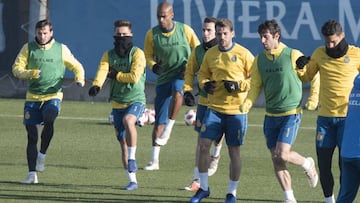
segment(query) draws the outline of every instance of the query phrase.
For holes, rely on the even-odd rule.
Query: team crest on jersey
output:
[[[350,62],[350,58],[347,56],[345,56],[344,61],[344,63],[349,63]]]
[[[30,114],[27,110],[27,112],[25,112],[24,118],[26,119],[30,119]]]
[[[316,137],[317,140],[320,141],[323,139],[323,134],[322,136],[321,132],[318,132],[317,136]]]
[[[231,58],[232,63],[233,62],[236,62],[237,60],[236,54],[235,56],[234,54]]]

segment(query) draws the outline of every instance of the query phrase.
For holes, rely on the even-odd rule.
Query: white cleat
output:
[[[314,158],[308,157],[309,158],[305,158],[310,161],[311,165],[310,169],[305,171],[305,173],[308,179],[308,184],[309,182],[310,187],[315,188],[318,182],[318,175],[315,167],[315,163],[313,159]]]
[[[147,171],[155,170],[159,170],[159,162],[157,161],[150,161],[147,166],[144,167],[144,170],[149,170]]]
[[[26,178],[22,181],[20,182],[23,184],[37,184],[38,182],[37,174],[35,173],[29,173]]]
[[[45,169],[45,157],[38,156],[37,158],[36,165],[36,171],[41,172],[43,172]]]
[[[218,161],[219,163],[220,155],[219,157],[215,157],[211,156],[211,159],[208,170],[208,176],[210,176],[214,175],[217,170],[218,166]]]

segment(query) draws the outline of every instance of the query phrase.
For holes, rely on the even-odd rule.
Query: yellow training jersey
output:
[[[347,54],[339,58],[331,58],[326,53],[325,45],[316,49],[312,55],[309,64],[306,65],[304,69],[298,71],[299,78],[304,81],[308,81],[312,79],[316,73],[320,72],[320,85],[319,98],[318,115],[326,117],[346,117],[348,105],[349,94],[353,86],[353,82],[360,69],[360,48],[350,45]]]
[[[234,43],[232,49],[225,51],[220,51],[217,45],[207,51],[204,57],[203,62],[199,71],[198,80],[201,88],[203,89],[205,83],[209,81],[216,81],[216,85],[214,94],[208,94],[208,99],[209,101],[208,108],[212,109],[218,112],[230,115],[241,114],[239,107],[243,102],[247,95],[247,93],[250,84],[251,68],[254,58],[253,54],[246,48],[238,44]],[[230,93],[225,89],[223,80],[235,81],[239,83],[240,90]]]

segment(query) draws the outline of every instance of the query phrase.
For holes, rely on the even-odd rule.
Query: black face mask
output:
[[[347,51],[349,46],[347,42],[344,37],[344,39],[341,40],[339,44],[332,48],[330,48],[326,47],[326,51],[327,55],[333,58],[339,58],[345,55]]]
[[[217,44],[217,41],[215,37],[214,39],[210,40],[210,41],[205,43],[204,41],[202,44],[202,45],[205,50],[206,51]]]
[[[125,57],[127,57],[132,47],[133,47],[132,36],[114,36],[114,49],[117,55],[122,58]]]

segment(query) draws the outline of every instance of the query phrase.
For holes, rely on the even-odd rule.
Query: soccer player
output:
[[[286,203],[296,203],[296,199],[294,195],[291,183],[291,177],[287,167],[287,162],[299,166],[304,169],[309,181],[310,187],[315,187],[318,181],[318,177],[315,166],[314,160],[310,157],[306,158],[291,149],[295,141],[302,117],[301,98],[302,100],[302,84],[295,71],[296,66],[295,62],[298,57],[302,55],[300,51],[288,47],[280,41],[281,35],[281,29],[278,23],[274,20],[268,20],[258,25],[258,33],[265,51],[257,55],[253,64],[252,69],[251,89],[244,103],[241,107],[242,112],[248,112],[253,104],[259,96],[262,89],[264,90],[266,110],[264,121],[263,130],[265,135],[267,147],[270,151],[275,174],[282,189]]]
[[[345,120],[344,132],[342,141],[341,154],[342,163],[341,177],[341,181],[339,193],[337,199],[336,203],[345,203],[354,202],[356,195],[357,195],[360,183],[360,134],[358,133],[360,130],[360,74],[358,74],[354,81],[354,85],[350,94],[348,108],[347,116]]]
[[[159,170],[159,161],[160,147],[166,144],[169,138],[178,113],[181,108],[183,102],[182,89],[184,82],[184,77],[185,67],[192,50],[200,43],[193,29],[187,25],[173,20],[174,15],[173,6],[167,2],[161,2],[157,8],[157,13],[158,25],[150,29],[146,34],[144,45],[144,51],[148,67],[158,76],[156,82],[155,112],[156,118],[152,134],[152,159],[147,166],[144,167],[144,170]]]
[[[317,123],[316,136],[316,151],[318,159],[318,164],[320,175],[320,180],[326,203],[331,203],[335,202],[333,190],[334,186],[334,178],[331,170],[332,166],[332,159],[335,148],[338,147],[341,151],[341,144],[344,131],[344,127],[348,106],[348,100],[354,79],[360,69],[360,49],[347,43],[341,24],[334,20],[328,20],[323,24],[321,31],[326,45],[317,48],[313,53],[310,61],[309,57],[302,56],[298,58],[296,62],[299,76],[302,81],[309,81],[313,78],[315,74],[320,73],[320,81],[319,102]],[[339,166],[341,170],[341,159],[339,158]]]
[[[133,45],[132,23],[126,20],[118,20],[114,22],[114,48],[105,52],[101,59],[96,76],[89,91],[89,96],[96,96],[99,92],[105,82],[106,78],[110,78],[110,98],[112,106],[112,112],[114,119],[114,126],[117,139],[119,141],[122,155],[122,162],[126,172],[129,182],[127,186],[123,187],[124,190],[135,190],[138,188],[136,176],[137,166],[136,159],[137,135],[136,122],[144,113],[146,101],[145,96],[145,83],[146,75],[145,71],[146,63],[144,52],[139,48]]]
[[[24,45],[17,56],[13,65],[12,70],[14,76],[20,79],[28,80],[28,86],[24,108],[24,116],[23,120],[27,133],[28,140],[27,145],[27,158],[29,173],[22,183],[27,184],[31,184],[38,183],[37,171],[41,172],[45,170],[45,159],[47,150],[54,134],[54,123],[60,111],[61,103],[63,97],[62,86],[66,68],[75,73],[75,83],[82,88],[85,84],[85,73],[82,65],[72,54],[67,46],[57,41],[53,38],[53,32],[52,23],[46,19],[37,22],[35,26],[35,40]],[[41,136],[41,143],[39,153],[37,148],[38,136],[38,124],[43,125]]]
[[[251,66],[253,62],[254,57],[249,50],[233,41],[235,34],[233,27],[233,23],[227,19],[218,19],[215,25],[216,35],[218,46],[214,46],[205,53],[198,76],[199,85],[208,95],[208,108],[205,113],[201,128],[199,143],[200,149],[198,162],[200,182],[200,188],[190,200],[191,203],[195,203],[199,202],[210,195],[210,189],[208,183],[208,167],[210,158],[209,151],[212,142],[218,140],[224,134],[230,158],[229,177],[229,183],[225,203],[236,202],[236,193],[240,175],[241,167],[240,146],[244,144],[244,140],[247,129],[247,114],[241,113],[239,107],[244,100],[250,87]]]
[[[205,52],[209,49],[217,44],[215,33],[215,28],[216,18],[212,17],[205,17],[202,27],[202,31],[203,43],[197,46],[190,56],[185,72],[185,80],[183,88],[184,92],[184,101],[185,105],[190,106],[195,106],[195,98],[192,93],[194,84],[194,80],[200,68]],[[199,88],[199,99],[196,112],[196,123],[194,128],[196,132],[200,133],[200,129],[203,117],[207,108],[207,93]],[[220,139],[214,142],[213,153],[211,160],[208,171],[210,177],[217,171],[218,164],[220,157],[220,153],[224,136],[223,135]],[[200,147],[199,144],[199,139],[197,142],[195,157],[194,178],[189,186],[185,187],[186,190],[191,191],[197,191],[200,186],[200,180],[198,166],[198,160]]]

